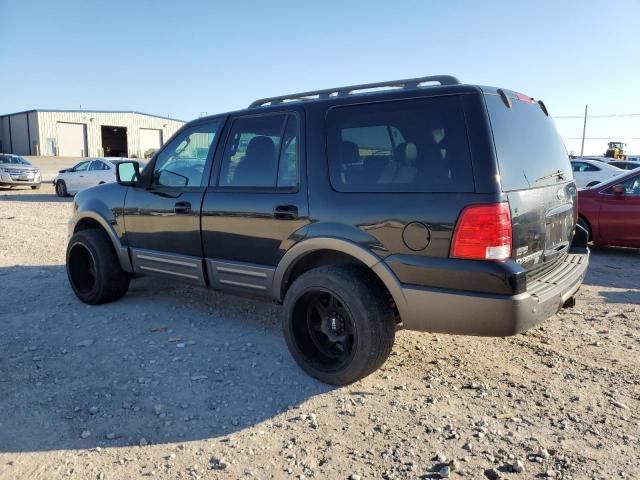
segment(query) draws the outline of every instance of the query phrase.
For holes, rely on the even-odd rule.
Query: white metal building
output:
[[[186,122],[178,120],[131,111],[39,110],[32,110],[0,116],[0,152],[24,155],[59,156],[72,157],[107,156],[142,158],[147,150],[158,148],[177,130]]]

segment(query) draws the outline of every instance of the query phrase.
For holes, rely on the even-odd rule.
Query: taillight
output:
[[[510,212],[508,203],[497,203],[493,204],[483,204],[467,206],[462,212],[456,226],[453,237],[451,251],[451,257],[465,259],[490,260],[505,260],[511,256],[512,236],[512,228]]]

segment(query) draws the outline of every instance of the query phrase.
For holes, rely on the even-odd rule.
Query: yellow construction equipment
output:
[[[625,160],[627,155],[624,149],[626,146],[626,144],[622,142],[608,142],[608,148],[605,154],[605,158],[612,158],[621,160]]]

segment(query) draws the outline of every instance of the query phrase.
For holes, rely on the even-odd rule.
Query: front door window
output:
[[[185,130],[172,140],[163,151],[159,153],[154,168],[152,182],[153,186],[172,187],[201,187],[205,164],[219,127],[219,121],[211,123],[196,125]]]

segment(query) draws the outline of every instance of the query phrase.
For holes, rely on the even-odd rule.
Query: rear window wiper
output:
[[[565,174],[567,173],[560,170],[555,171],[549,174],[536,179],[536,183],[550,178],[556,177],[560,180],[564,179]]]

